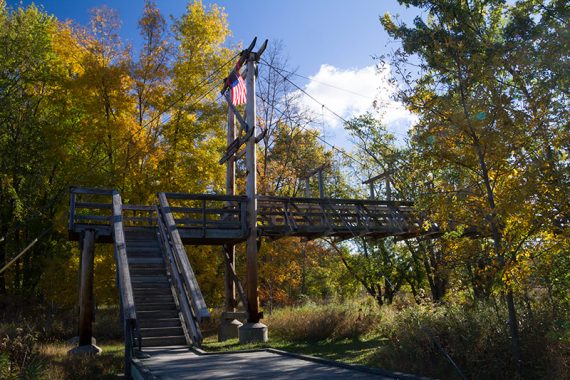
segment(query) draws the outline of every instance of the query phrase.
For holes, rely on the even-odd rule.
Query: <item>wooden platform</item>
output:
[[[176,347],[149,348],[144,351],[150,357],[143,359],[135,359],[136,370],[142,378],[169,379],[285,379],[289,380],[304,379],[400,379],[419,380],[419,377],[359,366],[353,366],[316,358],[293,354],[271,349],[236,352],[200,354],[185,347]]]

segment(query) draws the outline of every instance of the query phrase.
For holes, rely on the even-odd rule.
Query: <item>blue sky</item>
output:
[[[356,0],[352,1],[326,0],[289,0],[285,1],[269,0],[221,0],[217,1],[202,1],[206,4],[215,3],[225,8],[233,35],[230,42],[248,42],[257,35],[259,39],[280,40],[285,44],[291,61],[304,74],[316,73],[322,63],[345,69],[360,68],[375,63],[371,56],[385,53],[395,46],[390,46],[388,37],[381,27],[378,18],[385,12],[401,15],[404,20],[411,21],[416,14],[415,10],[402,7],[394,0]],[[48,13],[52,13],[60,19],[72,19],[81,24],[87,24],[91,8],[106,5],[117,10],[123,22],[121,36],[135,46],[139,43],[137,21],[142,12],[144,0],[35,0],[36,5],[42,6]],[[156,0],[156,4],[163,14],[178,17],[184,12],[187,2],[183,0]],[[8,5],[17,6],[21,1],[8,0]],[[29,0],[23,0],[25,5],[33,2]]]
[[[370,109],[373,99],[387,105],[378,112],[390,130],[402,139],[413,119],[400,105],[389,99],[393,90],[387,84],[388,72],[377,74],[373,57],[388,53],[398,47],[397,43],[391,42],[379,22],[379,17],[386,12],[400,15],[402,20],[410,23],[418,13],[416,9],[408,9],[399,5],[396,0],[280,0],[229,0],[209,1],[203,0],[204,4],[216,3],[225,9],[233,36],[228,43],[232,46],[242,41],[245,46],[257,35],[258,40],[282,41],[291,66],[304,76],[309,77],[312,81],[297,77],[296,82],[321,102],[320,104],[305,98],[306,106],[323,115],[320,123],[326,126],[325,135],[338,144],[345,145],[346,136],[342,130],[342,122],[330,112],[323,112],[322,104],[346,118],[353,117]],[[117,10],[122,21],[121,37],[136,48],[140,43],[136,22],[141,15],[144,4],[144,0],[36,0],[35,3],[62,20],[71,19],[80,24],[88,24],[90,8],[106,5]],[[179,17],[184,12],[187,2],[183,0],[155,0],[157,6],[165,16]],[[30,0],[17,1],[8,0],[8,5],[31,4]]]

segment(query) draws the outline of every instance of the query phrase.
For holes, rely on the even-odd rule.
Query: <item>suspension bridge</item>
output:
[[[311,198],[307,187],[306,197],[293,198],[258,195],[256,188],[256,144],[258,140],[255,124],[255,67],[265,49],[267,41],[254,53],[255,39],[247,50],[243,51],[236,67],[224,83],[223,93],[228,101],[228,150],[220,162],[226,164],[226,195],[159,192],[153,203],[143,205],[123,204],[119,191],[76,187],[70,188],[69,239],[81,242],[79,346],[73,352],[97,352],[98,348],[92,344],[93,276],[94,249],[96,244],[113,244],[115,257],[125,344],[125,375],[134,378],[248,378],[263,374],[276,378],[334,377],[339,378],[406,378],[402,375],[345,365],[268,350],[245,353],[209,355],[199,350],[203,340],[200,324],[211,317],[184,245],[221,245],[225,264],[225,311],[222,315],[219,336],[220,340],[237,337],[241,343],[268,341],[267,327],[260,322],[263,315],[259,312],[257,262],[259,247],[263,239],[277,239],[290,236],[311,239],[327,237],[339,241],[362,236],[379,239],[389,237],[405,239],[426,234],[421,228],[422,223],[411,202],[365,199],[333,199],[325,196],[319,171],[319,198]],[[235,86],[231,80],[242,81],[240,69],[245,64],[246,112],[244,117],[239,113],[232,95]],[[244,155],[247,169],[246,195],[235,195],[235,161]],[[235,245],[246,244],[246,268],[245,289],[235,270]],[[239,129],[234,125],[237,118]]]

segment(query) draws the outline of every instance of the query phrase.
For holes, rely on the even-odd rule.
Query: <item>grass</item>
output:
[[[570,324],[562,317],[553,315],[546,310],[538,309],[531,314],[520,313],[523,361],[523,374],[518,376],[510,355],[510,342],[506,331],[504,311],[495,305],[426,305],[402,307],[378,307],[368,302],[353,302],[346,304],[320,305],[310,304],[299,307],[285,308],[273,313],[263,321],[269,326],[269,343],[240,346],[236,338],[222,343],[217,342],[215,336],[208,336],[204,343],[204,349],[213,352],[229,351],[270,347],[344,362],[433,377],[449,379],[460,378],[459,374],[444,356],[449,355],[467,378],[501,379],[506,378],[550,379],[566,379],[570,370]]]
[[[59,342],[40,344],[38,348],[40,361],[41,359],[45,366],[42,376],[43,379],[67,379],[71,380],[80,379],[116,379],[118,374],[123,372],[123,357],[124,347],[122,342],[115,342],[111,341],[98,344],[103,351],[100,355],[92,356],[82,356],[68,355],[68,351],[75,346],[67,343]]]
[[[567,379],[570,372],[570,323],[567,315],[557,315],[550,309],[536,306],[531,313],[519,306],[519,315],[523,360],[523,375],[518,377],[511,362],[504,306],[491,303],[470,305],[440,304],[389,306],[380,307],[368,300],[355,302],[326,304],[309,303],[302,306],[278,309],[262,321],[269,326],[270,342],[261,344],[239,345],[237,338],[220,343],[216,341],[216,318],[202,329],[206,336],[203,349],[210,352],[220,352],[264,348],[273,348],[350,363],[439,378],[452,379],[460,377],[443,355],[449,355],[468,378],[479,379],[525,378],[532,379]],[[47,313],[14,314],[13,318],[4,318],[0,324],[0,379],[111,379],[123,371],[123,349],[116,309],[100,310],[94,331],[103,354],[93,357],[70,356],[66,353],[73,347],[62,340],[74,335],[70,324],[51,322]]]

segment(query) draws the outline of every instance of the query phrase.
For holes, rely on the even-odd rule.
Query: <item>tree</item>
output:
[[[148,196],[153,195],[159,190],[156,184],[160,179],[158,168],[159,163],[163,158],[165,150],[161,142],[163,122],[162,117],[164,113],[169,111],[167,100],[172,73],[172,62],[174,55],[174,48],[168,33],[166,21],[153,1],[146,1],[142,16],[138,23],[139,31],[144,43],[136,61],[131,63],[130,74],[133,80],[133,87],[136,104],[137,135],[132,137],[146,141],[137,148],[129,142],[129,153],[134,161],[133,167],[130,172],[130,181],[131,185],[129,190],[131,201],[142,202],[148,201]]]
[[[433,1],[398,1],[402,4],[418,6],[428,12],[427,20],[416,17],[413,28],[403,24],[397,25],[389,15],[383,16],[382,23],[392,37],[402,41],[403,49],[393,63],[401,69],[411,54],[421,61],[417,78],[404,74],[403,79],[409,86],[400,93],[400,99],[421,116],[414,129],[412,143],[420,157],[430,162],[432,171],[453,170],[453,182],[445,178],[434,185],[438,191],[424,199],[432,205],[441,204],[438,224],[444,228],[463,229],[477,225],[485,248],[484,266],[494,270],[494,278],[505,298],[508,311],[513,357],[519,368],[521,358],[518,325],[514,299],[520,274],[528,263],[524,256],[532,253],[535,244],[541,244],[541,233],[552,229],[552,222],[561,214],[567,214],[568,206],[558,206],[559,201],[540,200],[544,194],[556,194],[556,186],[567,186],[568,182],[559,176],[548,182],[540,180],[567,166],[562,158],[568,150],[557,142],[566,134],[560,120],[559,102],[566,97],[563,87],[550,81],[563,66],[562,59],[556,64],[544,64],[539,46],[546,44],[551,46],[552,30],[560,30],[567,16],[567,9],[558,1],[549,2],[545,5],[523,0],[512,6],[500,1],[437,2]],[[548,89],[540,84],[545,79],[555,86]],[[549,156],[549,166],[540,164]],[[522,40],[534,42],[522,44]]]
[[[165,154],[158,167],[161,173],[160,185],[162,189],[174,191],[202,192],[209,188],[216,191],[222,189],[223,167],[217,163],[225,145],[225,125],[226,112],[221,103],[215,100],[221,86],[229,64],[233,62],[230,50],[223,45],[229,33],[226,15],[221,8],[215,5],[206,8],[200,0],[187,5],[187,12],[174,24],[173,29],[177,44],[177,54],[174,62],[171,85],[173,89],[167,96],[167,104],[172,105],[168,110],[169,119],[162,129],[163,147]]]
[[[34,6],[12,10],[2,1],[0,6],[0,106],[0,234],[5,240],[0,243],[0,263],[4,263],[9,252],[18,252],[30,241],[44,231],[53,227],[53,219],[60,205],[63,192],[62,185],[68,177],[67,165],[74,134],[65,130],[70,124],[69,98],[66,85],[71,76],[71,70],[66,59],[59,51],[59,47],[66,34],[60,37],[58,33],[60,29],[65,30],[64,26]],[[37,284],[43,263],[53,248],[43,240],[27,255],[18,261],[6,274],[12,281],[9,285],[4,274],[0,275],[0,293],[6,292],[8,287],[16,291],[33,291]]]

